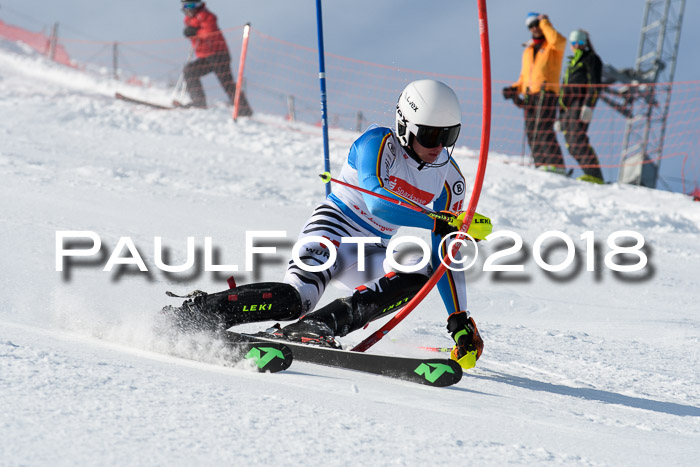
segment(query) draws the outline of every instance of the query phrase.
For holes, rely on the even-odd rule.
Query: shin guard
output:
[[[361,286],[356,289],[352,296],[335,300],[324,307],[306,315],[302,319],[310,319],[322,321],[333,331],[335,336],[343,336],[364,326],[369,322],[396,311],[408,303],[428,280],[427,276],[420,274],[396,273],[392,272],[379,279],[373,287]]]

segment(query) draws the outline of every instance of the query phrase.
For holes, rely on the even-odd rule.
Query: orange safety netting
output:
[[[42,33],[37,33],[25,30],[25,29],[8,24],[0,20],[0,37],[12,41],[21,42],[27,45],[42,54],[48,55],[51,51],[51,38]],[[58,44],[53,52],[55,61],[64,65],[71,66],[73,65],[64,47]]]
[[[512,81],[494,80],[491,139],[491,151],[508,155],[511,163],[529,165],[554,158],[552,163],[579,176],[584,167],[599,166],[605,181],[616,181],[621,170],[640,164],[658,164],[660,168],[659,188],[688,193],[699,185],[700,176],[700,81],[633,85],[614,84],[600,86],[598,100],[588,130],[565,125],[568,134],[553,131],[547,136],[556,119],[561,119],[556,102],[543,104],[527,121],[523,110],[501,96],[501,88],[510,85]],[[481,77],[457,76],[413,70],[382,64],[378,64],[326,53],[328,116],[329,126],[362,132],[371,122],[393,127],[396,98],[408,82],[428,77],[441,80],[452,87],[460,97],[463,113],[463,127],[458,144],[478,151],[481,126]],[[320,105],[317,50],[291,43],[257,31],[253,28],[250,36],[243,87],[254,112],[284,116],[291,120],[320,125]],[[155,81],[173,86],[178,82],[188,57],[190,43],[185,37],[158,41],[106,42],[60,39],[61,50],[68,50],[72,61],[87,71],[145,86]],[[222,30],[229,48],[233,76],[236,77],[243,30],[241,26]],[[200,78],[208,106],[216,100],[229,100],[220,82],[211,73]],[[647,156],[622,160],[625,138],[632,149],[641,142],[647,141]],[[668,100],[669,105],[665,131],[662,135],[660,119]],[[627,115],[636,117],[629,132]],[[528,123],[537,130],[528,136],[526,129]],[[589,144],[593,152],[581,150]],[[645,129],[645,119],[649,120],[649,131]],[[578,151],[579,161],[574,158]]]

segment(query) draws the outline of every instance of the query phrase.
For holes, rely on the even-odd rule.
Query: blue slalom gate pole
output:
[[[326,89],[325,64],[323,38],[322,13],[322,9],[321,0],[316,0],[318,44],[319,62],[319,73],[321,100],[321,117],[323,137],[324,153],[324,172],[330,172],[329,151],[328,130],[327,107]],[[330,184],[326,184],[326,195],[330,195],[331,189]]]

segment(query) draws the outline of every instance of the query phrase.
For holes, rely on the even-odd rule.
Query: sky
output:
[[[423,71],[474,77],[480,76],[480,57],[476,1],[444,0],[429,2],[398,0],[357,0],[351,1],[325,0],[323,4],[324,44],[327,52],[372,62]],[[529,38],[524,23],[527,12],[534,11],[548,14],[554,25],[565,35],[577,28],[587,29],[595,46],[603,61],[619,68],[632,67],[637,54],[645,0],[589,0],[585,2],[566,0],[488,0],[487,4],[492,57],[492,75],[495,80],[516,80],[520,69],[521,44]],[[0,20],[35,30],[48,29],[55,22],[59,22],[60,35],[68,38],[119,41],[151,40],[180,37],[183,23],[179,0],[124,0],[105,2],[89,0],[0,0]],[[251,22],[252,27],[266,34],[312,48],[317,48],[316,17],[316,2],[311,0],[267,0],[245,1],[209,0],[206,5],[218,15],[220,27],[232,27]],[[693,46],[700,41],[700,29],[691,27],[700,17],[700,1],[687,1],[675,81],[700,80],[700,65],[692,54]]]

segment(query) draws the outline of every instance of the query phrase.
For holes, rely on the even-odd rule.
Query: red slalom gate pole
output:
[[[456,240],[463,240],[466,232],[471,224],[481,192],[487,163],[490,138],[491,118],[491,79],[490,52],[488,36],[488,24],[486,6],[486,0],[477,0],[482,62],[482,89],[483,93],[482,124],[480,153],[476,177],[463,225]],[[415,309],[440,279],[450,264],[450,256],[454,257],[462,243],[458,241],[453,244],[452,254],[447,257],[417,294],[383,326],[353,348],[352,351],[364,352],[381,339]]]
[[[250,23],[246,23],[244,27],[242,47],[239,63],[235,94],[233,106],[233,120],[236,121],[238,116],[239,110],[240,95],[241,93],[243,76],[248,45],[249,36],[251,25]]]

